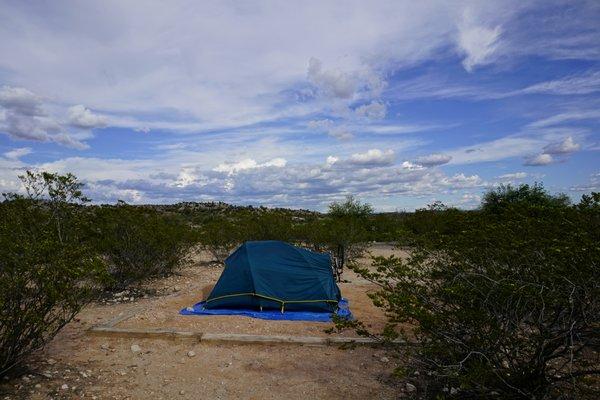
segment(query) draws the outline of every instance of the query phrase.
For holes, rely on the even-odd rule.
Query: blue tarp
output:
[[[319,322],[328,322],[332,321],[332,312],[321,312],[285,310],[283,313],[279,310],[267,310],[259,311],[255,309],[206,309],[203,302],[199,302],[192,307],[188,307],[180,311],[180,315],[228,315],[245,316],[255,318],[270,320],[312,321]],[[335,314],[339,317],[349,319],[353,319],[347,299],[343,298],[338,303],[338,308]]]

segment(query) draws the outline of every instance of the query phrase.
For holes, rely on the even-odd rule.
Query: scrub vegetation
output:
[[[416,212],[406,219],[403,242],[411,246],[411,256],[407,259],[378,257],[373,259],[371,268],[354,266],[355,272],[379,286],[380,290],[371,295],[375,304],[386,311],[388,323],[383,332],[370,332],[359,322],[338,322],[338,328],[355,327],[360,334],[378,337],[400,355],[410,354],[410,362],[397,370],[398,375],[418,385],[425,397],[470,398],[597,398],[600,365],[600,194],[585,195],[579,204],[571,205],[565,196],[551,196],[540,185],[516,187],[504,186],[486,193],[479,210],[466,212],[437,205]],[[414,347],[394,345],[392,341],[400,337],[418,342]],[[416,327],[407,332],[399,328],[407,325]]]
[[[594,386],[598,384],[600,339],[600,193],[586,194],[578,204],[571,204],[566,196],[549,194],[541,185],[502,186],[486,193],[478,210],[464,211],[436,203],[412,213],[374,213],[372,207],[352,197],[331,204],[326,213],[276,208],[231,206],[223,203],[188,203],[136,206],[120,202],[115,205],[91,205],[85,197],[83,184],[74,176],[29,171],[22,177],[23,193],[6,193],[0,208],[0,376],[26,363],[27,356],[44,345],[88,303],[101,295],[136,285],[148,278],[173,274],[193,247],[207,250],[218,264],[237,246],[247,240],[282,240],[335,255],[343,247],[346,265],[381,288],[371,296],[374,303],[385,311],[389,321],[383,332],[371,332],[358,321],[338,321],[337,329],[356,329],[359,333],[377,338],[394,354],[410,355],[396,372],[396,379],[416,385],[417,395],[427,398],[595,398]],[[369,268],[357,262],[372,241],[393,243],[409,250],[409,259],[374,257]],[[402,337],[417,343],[408,348],[393,341]]]

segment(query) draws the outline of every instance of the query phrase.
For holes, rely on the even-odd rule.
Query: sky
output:
[[[466,209],[478,206],[483,193],[499,185],[541,182],[552,193],[566,193],[576,202],[585,192],[600,191],[600,1],[321,1],[88,1],[0,1],[0,192],[22,191],[18,176],[28,169],[74,174],[85,183],[85,193],[96,203],[174,203],[182,201],[208,201],[325,210],[329,203],[353,194],[379,211],[412,210],[437,201]]]

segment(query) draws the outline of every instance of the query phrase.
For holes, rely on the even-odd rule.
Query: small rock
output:
[[[56,361],[55,360],[50,358],[50,359],[47,360],[47,364],[52,365],[56,364]]]
[[[42,387],[41,384],[40,385],[39,383],[35,385],[36,390],[37,389],[40,389]]]
[[[135,353],[137,353],[141,352],[141,347],[139,345],[135,344],[134,344],[132,345],[131,346],[131,351]]]
[[[191,357],[195,357],[196,353],[193,351],[191,350],[187,352],[187,356],[191,358]]]
[[[109,345],[105,343],[106,344],[103,344],[100,346],[102,350],[109,350]]]
[[[22,380],[25,382],[30,382],[30,378],[29,378],[26,376],[22,376]]]
[[[385,357],[381,357],[380,360],[381,362],[386,363],[390,361],[389,358],[384,356]]]
[[[458,389],[457,389],[453,387],[451,388],[450,389],[450,395],[454,395],[458,393]]]
[[[406,390],[409,392],[413,392],[417,390],[416,386],[410,383],[406,383]]]
[[[185,391],[184,390],[180,390],[179,394],[182,395],[186,394],[185,393]]]
[[[70,387],[66,384],[63,384],[61,387],[62,390],[66,390]]]

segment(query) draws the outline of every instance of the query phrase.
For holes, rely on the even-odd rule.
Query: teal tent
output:
[[[295,311],[319,311],[334,312],[341,298],[340,290],[335,282],[329,255],[310,251],[281,241],[251,241],[243,244],[225,260],[225,269],[204,304],[204,308],[211,309],[249,308],[254,309],[275,309]]]

